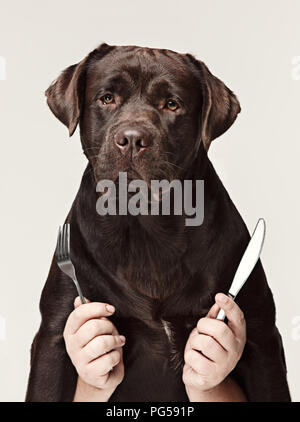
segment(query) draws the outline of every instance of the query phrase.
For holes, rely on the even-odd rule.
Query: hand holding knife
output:
[[[262,249],[264,241],[265,236],[266,226],[264,219],[260,218],[258,221],[252,236],[241,260],[234,277],[233,281],[229,290],[228,295],[230,297],[234,300],[241,289],[247,280],[256,264],[260,256]],[[221,320],[225,320],[225,312],[221,309],[217,315],[216,319]]]

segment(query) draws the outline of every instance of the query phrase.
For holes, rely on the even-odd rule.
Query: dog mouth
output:
[[[166,195],[170,195],[171,187],[171,181],[166,180],[148,179],[143,176],[139,171],[131,168],[119,171],[118,177],[113,180],[109,179],[100,179],[97,184],[97,191],[100,192],[100,196],[104,195],[108,198],[113,198],[118,203],[121,197],[122,202],[126,196],[125,202],[127,202],[138,193],[141,200],[148,204],[149,206],[154,203],[161,203]],[[104,186],[108,181],[110,185],[110,188]],[[163,182],[162,186],[159,185]]]
[[[144,181],[150,189],[151,185],[152,180],[165,180],[172,181],[176,176],[176,175],[172,168],[168,167],[165,161],[160,164],[159,159],[153,158],[139,166],[136,166],[132,163],[125,163],[125,166],[117,160],[112,160],[108,166],[105,162],[99,163],[99,162],[92,166],[94,169],[95,182],[103,180],[103,179],[110,180],[117,185],[120,183],[119,176],[121,173],[126,175],[128,183],[136,181]]]
[[[165,153],[162,151],[155,153],[147,153],[147,156],[144,155],[136,159],[130,159],[119,154],[112,148],[101,153],[101,149],[99,152],[98,159],[91,161],[95,182],[98,183],[104,180],[108,180],[115,185],[115,188],[119,188],[120,184],[135,185],[142,184],[147,185],[148,190],[151,190],[153,181],[171,181],[178,178],[177,166],[173,165],[169,160],[170,153]],[[161,200],[162,195],[164,195],[164,188],[162,192],[151,195],[154,200]],[[126,176],[126,182],[124,177],[119,178],[121,174]]]

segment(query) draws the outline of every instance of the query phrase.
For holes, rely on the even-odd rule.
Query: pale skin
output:
[[[241,389],[229,375],[235,367],[242,355],[246,340],[246,323],[242,312],[238,305],[224,294],[218,293],[215,298],[215,303],[206,316],[198,321],[197,325],[191,332],[185,347],[184,358],[185,362],[182,377],[188,397],[191,402],[237,402],[246,401],[246,397]],[[124,368],[122,350],[126,340],[108,318],[116,311],[114,307],[108,304],[95,302],[82,305],[78,296],[75,300],[75,308],[68,318],[64,332],[64,337],[67,351],[78,374],[77,386],[73,401],[107,402],[124,377]],[[224,310],[229,324],[215,319],[220,308]]]

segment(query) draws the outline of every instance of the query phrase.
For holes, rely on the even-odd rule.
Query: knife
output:
[[[256,264],[260,256],[262,249],[265,237],[266,226],[264,218],[260,218],[257,223],[251,238],[238,267],[229,291],[228,296],[234,300],[241,289],[247,280]],[[225,312],[221,309],[217,315],[216,319],[221,320],[225,320]]]

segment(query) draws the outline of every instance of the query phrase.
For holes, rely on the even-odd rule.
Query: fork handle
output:
[[[82,304],[85,304],[86,302],[86,301],[83,295],[80,287],[78,282],[76,278],[74,276],[73,281],[75,285],[79,296]]]

